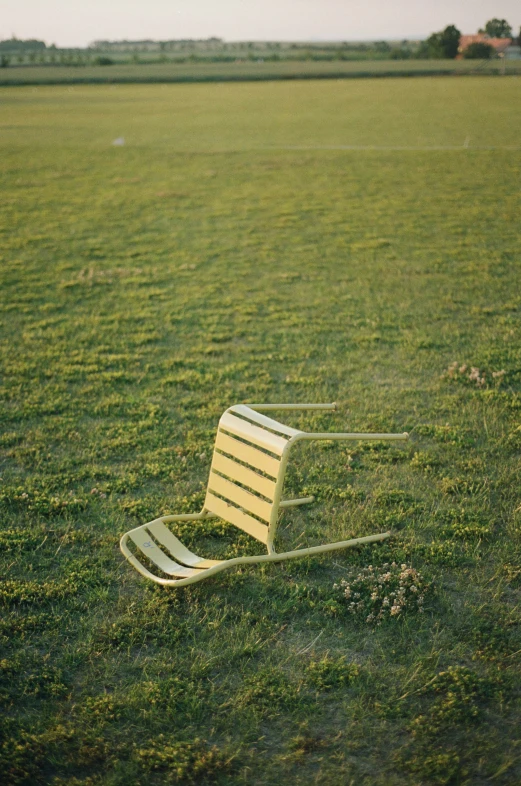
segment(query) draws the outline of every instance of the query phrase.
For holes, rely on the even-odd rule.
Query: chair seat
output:
[[[162,519],[159,518],[128,533],[131,540],[145,556],[166,574],[186,578],[196,576],[203,570],[213,567],[223,561],[220,560],[211,560],[202,558],[190,551],[166,526]]]

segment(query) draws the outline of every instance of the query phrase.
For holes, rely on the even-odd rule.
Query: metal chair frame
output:
[[[273,549],[280,509],[314,502],[313,496],[291,500],[281,500],[286,469],[291,449],[297,442],[324,440],[408,440],[408,434],[360,433],[313,433],[291,428],[259,413],[263,411],[286,410],[336,410],[336,404],[251,404],[231,406],[220,418],[205,501],[200,513],[162,516],[127,532],[121,537],[120,548],[127,560],[146,578],[164,586],[184,586],[209,577],[234,566],[281,561],[384,540],[390,536],[388,532],[279,553]],[[186,548],[165,524],[177,521],[196,521],[210,518],[219,518],[245,531],[267,546],[267,554],[220,560],[203,559]],[[168,578],[152,573],[130,550],[127,544],[129,538],[139,551],[164,574],[177,578]]]

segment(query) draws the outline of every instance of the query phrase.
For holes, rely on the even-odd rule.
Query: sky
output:
[[[10,38],[13,34],[20,38],[37,38],[61,47],[83,47],[95,40],[205,38],[215,36],[228,40],[267,40],[278,41],[411,39],[424,37],[453,23],[464,33],[474,33],[492,17],[505,18],[518,34],[521,23],[521,2],[515,0],[0,0],[0,39]]]

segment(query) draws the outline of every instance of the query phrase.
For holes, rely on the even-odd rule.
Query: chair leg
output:
[[[308,497],[298,499],[281,501],[279,504],[280,508],[288,507],[297,506],[303,505],[311,503],[315,501],[315,496],[310,496]]]

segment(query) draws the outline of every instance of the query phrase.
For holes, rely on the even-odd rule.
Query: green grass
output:
[[[257,784],[513,784],[521,779],[519,742],[521,381],[519,244],[520,110],[518,81],[482,77],[471,80],[437,79],[122,87],[24,88],[0,90],[2,406],[1,467],[1,771],[9,784],[95,785],[188,783]],[[314,429],[409,430],[412,441],[405,447],[332,445],[300,450],[288,475],[287,494],[317,493],[316,505],[283,514],[279,546],[303,545],[393,529],[388,544],[328,556],[231,572],[182,590],[168,591],[148,584],[123,560],[117,545],[121,532],[162,512],[195,511],[201,503],[218,416],[233,401],[338,401],[338,415],[292,415],[286,421]],[[424,607],[374,627],[350,612],[334,584],[356,581],[362,568],[394,561],[411,565],[428,585]],[[250,539],[220,524],[183,530],[184,539],[224,555],[257,548]],[[110,146],[116,136],[125,136],[125,147]],[[348,145],[382,149],[333,149]]]
[[[240,59],[236,62],[135,63],[116,63],[111,66],[94,66],[74,67],[57,65],[35,66],[23,66],[13,65],[0,71],[0,86],[13,85],[72,84],[93,83],[137,83],[239,81],[256,81],[286,79],[351,78],[378,76],[416,76],[434,74],[499,74],[503,67],[499,60],[486,61],[452,60],[404,60],[308,61],[286,60],[278,62],[251,62]],[[507,61],[505,68],[507,75],[519,75],[521,71],[521,61]]]

